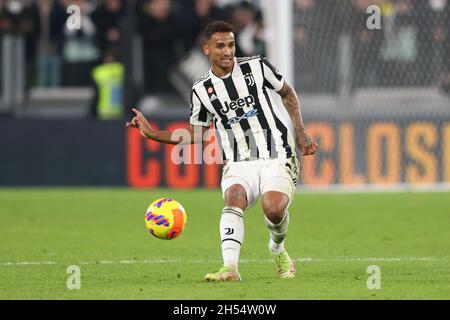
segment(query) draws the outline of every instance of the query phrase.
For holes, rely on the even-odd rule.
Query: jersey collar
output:
[[[224,77],[220,77],[214,74],[214,73],[211,66],[210,70],[210,73],[214,79],[223,80],[229,77],[234,73],[237,66],[237,59],[235,56],[234,61],[233,68],[231,72],[225,76]]]

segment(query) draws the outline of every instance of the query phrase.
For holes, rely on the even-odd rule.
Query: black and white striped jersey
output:
[[[256,159],[269,159],[274,158],[287,159],[295,155],[295,147],[294,140],[283,117],[274,102],[268,90],[278,91],[283,87],[284,78],[272,64],[264,57],[256,56],[254,57],[236,58],[231,74],[223,78],[216,76],[211,70],[194,83],[191,95],[191,109],[190,124],[194,126],[210,126],[212,121],[216,132],[216,137],[222,150],[224,160],[237,161]]]

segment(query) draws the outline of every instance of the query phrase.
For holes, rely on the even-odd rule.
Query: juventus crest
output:
[[[244,75],[244,79],[245,79],[248,86],[252,86],[255,85],[255,81],[252,73],[247,73]]]

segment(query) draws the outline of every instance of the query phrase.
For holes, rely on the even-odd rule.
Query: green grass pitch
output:
[[[295,279],[278,279],[267,249],[268,236],[259,202],[245,214],[245,238],[242,250],[240,271],[244,281],[237,283],[206,283],[202,280],[205,273],[217,270],[221,264],[218,224],[223,203],[220,192],[215,190],[183,190],[81,189],[0,189],[0,299],[348,299],[450,299],[450,193],[334,194],[297,194],[290,209],[291,221],[286,246],[292,258],[297,259],[298,275]],[[175,198],[183,204],[188,214],[188,222],[182,235],[174,240],[166,241],[155,239],[145,230],[144,215],[147,204],[162,196]],[[70,265],[79,265],[81,273],[81,289],[69,290],[66,285],[69,276],[66,272]],[[381,273],[381,289],[369,290],[366,285],[368,277],[367,268],[371,265],[379,266]]]

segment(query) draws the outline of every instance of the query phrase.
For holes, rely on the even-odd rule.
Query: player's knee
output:
[[[225,193],[225,205],[230,206],[232,206],[240,208],[244,210],[247,206],[247,197],[245,189],[240,185],[236,184],[228,188]]]
[[[280,208],[271,208],[267,207],[265,208],[264,209],[264,213],[267,218],[270,221],[275,225],[281,223],[283,219],[284,215],[284,211],[280,210]]]
[[[274,194],[270,195],[264,195],[262,199],[262,205],[265,216],[269,219],[272,223],[277,224],[281,223],[284,217],[287,208],[288,202],[287,196],[283,194]]]

